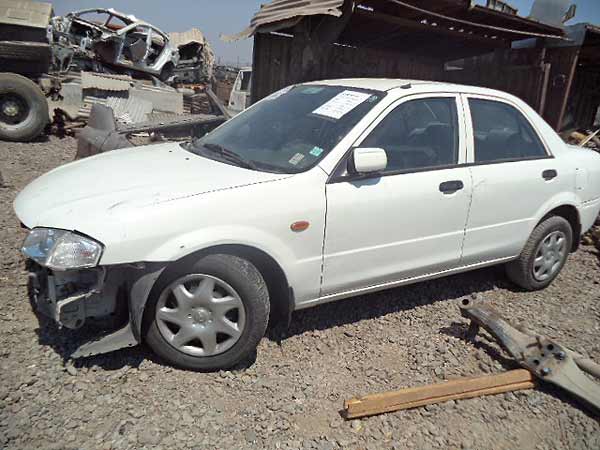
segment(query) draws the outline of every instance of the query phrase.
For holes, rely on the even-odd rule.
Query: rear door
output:
[[[469,137],[469,163],[473,185],[472,200],[466,232],[463,253],[463,265],[512,257],[519,254],[536,223],[537,212],[553,195],[570,187],[569,181],[559,169],[545,142],[525,113],[516,105],[501,98],[465,95],[464,99]]]

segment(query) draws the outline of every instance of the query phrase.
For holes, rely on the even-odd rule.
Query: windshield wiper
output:
[[[234,162],[241,167],[254,170],[259,170],[253,162],[248,160],[244,158],[238,154],[218,144],[209,143],[205,143],[200,145],[206,149],[216,153],[220,155],[224,158],[232,162]]]

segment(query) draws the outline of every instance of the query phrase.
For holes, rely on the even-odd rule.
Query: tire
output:
[[[0,73],[0,139],[12,141],[26,142],[34,139],[40,135],[49,121],[48,103],[41,89],[29,79],[20,75],[8,73]]]
[[[145,341],[156,354],[171,364],[181,368],[204,371],[228,369],[238,364],[251,356],[265,333],[269,318],[270,304],[266,283],[257,268],[246,260],[232,255],[214,254],[202,258],[192,265],[181,264],[168,271],[157,283],[153,289],[144,314]],[[220,307],[219,301],[226,298],[226,306]],[[232,305],[236,305],[225,313],[221,312]]]
[[[550,216],[537,225],[528,240],[518,259],[507,264],[506,271],[508,278],[517,285],[526,290],[531,291],[543,289],[550,285],[562,269],[567,259],[573,243],[573,231],[569,222],[561,216]],[[547,257],[541,254],[545,251],[542,247],[544,243],[549,248]],[[564,237],[564,241],[559,245],[560,236]],[[557,237],[557,244],[553,244],[553,237]],[[544,263],[548,263],[545,268]]]

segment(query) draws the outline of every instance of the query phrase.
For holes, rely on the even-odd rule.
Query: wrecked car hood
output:
[[[15,212],[22,223],[29,228],[38,226],[68,229],[75,229],[83,217],[89,220],[90,216],[108,219],[122,211],[143,208],[212,192],[282,179],[291,176],[250,170],[199,156],[185,150],[177,142],[117,150],[80,160],[57,168],[36,179],[20,192],[14,203]]]

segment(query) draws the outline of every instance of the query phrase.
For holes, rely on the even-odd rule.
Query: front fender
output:
[[[175,261],[193,253],[211,247],[222,245],[244,245],[256,248],[270,255],[282,268],[287,275],[289,266],[297,257],[283,240],[254,227],[231,225],[226,225],[209,228],[204,228],[173,237],[150,251],[147,256],[147,261]]]
[[[166,239],[155,245],[155,240],[136,243],[136,261],[126,262],[173,262],[200,251],[213,247],[224,245],[240,245],[254,248],[267,254],[279,265],[287,279],[290,286],[294,288],[296,300],[315,298],[319,295],[322,257],[321,253],[310,249],[313,243],[322,244],[322,228],[318,226],[312,227],[302,233],[295,234],[291,233],[280,236],[249,225],[217,225],[210,227],[203,227],[196,230],[171,236],[165,236]],[[126,255],[132,254],[127,247],[117,244],[115,248],[108,248],[100,263],[104,265],[122,263]],[[139,249],[146,247],[146,251],[140,252]]]

